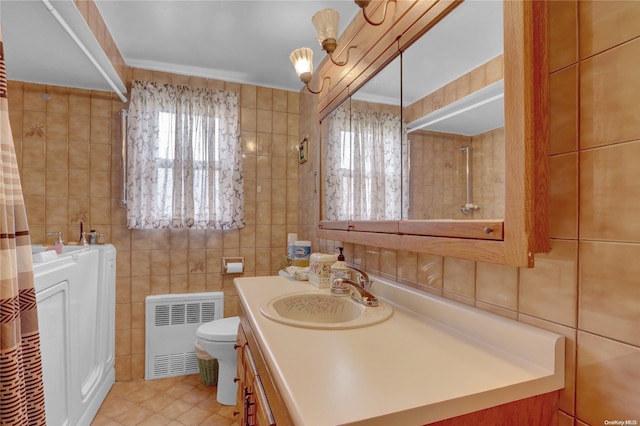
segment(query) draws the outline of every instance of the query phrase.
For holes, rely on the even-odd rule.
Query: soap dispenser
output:
[[[333,295],[350,295],[350,290],[348,286],[342,283],[342,279],[351,279],[351,271],[346,262],[343,253],[343,247],[337,247],[339,253],[337,261],[331,265],[330,280],[330,290]]]

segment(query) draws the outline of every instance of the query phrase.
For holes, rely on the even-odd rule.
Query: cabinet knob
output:
[[[242,345],[236,344],[234,344],[234,350],[236,350],[242,347]]]
[[[237,383],[240,379],[241,378],[235,377],[233,380],[234,383]]]
[[[493,228],[489,227],[484,227],[484,230],[483,228],[484,233],[489,234],[493,232]]]
[[[233,416],[235,417],[239,415],[241,413],[238,411],[233,411]]]

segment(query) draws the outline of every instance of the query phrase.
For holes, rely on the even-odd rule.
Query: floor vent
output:
[[[209,292],[203,293],[156,295],[147,297],[145,307],[146,314],[145,365],[145,380],[198,373],[198,364],[195,350],[196,330],[203,323],[223,318],[224,304],[223,292]]]

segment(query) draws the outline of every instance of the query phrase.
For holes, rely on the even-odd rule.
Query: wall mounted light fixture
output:
[[[338,61],[334,59],[333,54],[337,47],[338,32],[339,26],[339,14],[336,10],[330,9],[322,9],[314,14],[312,21],[315,27],[318,41],[324,51],[328,54],[331,61],[338,66],[343,66],[348,63],[350,50],[357,46],[349,46],[347,50],[346,57],[344,61]],[[322,92],[324,85],[324,80],[329,79],[327,76],[323,80],[321,88],[317,91],[312,90],[308,85],[312,78],[313,64],[313,53],[311,49],[303,47],[295,50],[291,53],[290,58],[298,76],[310,92],[316,94]]]
[[[322,48],[329,56],[333,63],[338,66],[343,66],[347,63],[350,50],[357,46],[350,46],[347,50],[347,58],[343,61],[338,62],[333,57],[333,53],[337,47],[337,43],[339,24],[339,14],[336,10],[330,9],[322,9],[314,14],[312,21],[316,29],[317,37],[318,41]]]
[[[313,52],[310,48],[303,47],[295,50],[290,54],[290,59],[298,76],[305,85],[308,91],[314,94],[318,94],[322,92],[324,85],[324,81],[331,78],[327,77],[322,81],[322,85],[318,91],[313,90],[308,86],[312,78],[313,66]]]
[[[394,2],[397,0],[386,0],[384,6],[382,19],[378,22],[374,22],[367,16],[366,9],[369,4],[372,0],[354,0],[357,5],[362,9],[363,15],[366,21],[370,24],[374,26],[378,26],[382,24],[386,18],[387,8],[390,2]]]

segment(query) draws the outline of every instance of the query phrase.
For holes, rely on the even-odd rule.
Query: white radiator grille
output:
[[[196,330],[201,324],[218,319],[223,318],[223,292],[209,292],[208,293],[174,294],[152,296],[146,297],[146,348],[145,379],[151,379],[197,373],[199,368],[195,351]]]

